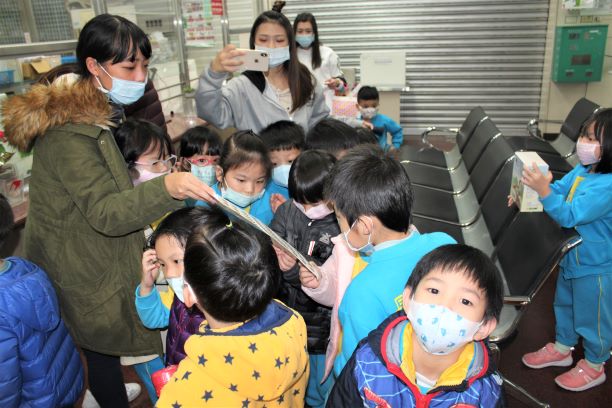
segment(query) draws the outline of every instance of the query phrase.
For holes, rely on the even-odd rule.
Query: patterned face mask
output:
[[[473,341],[473,337],[484,322],[474,322],[469,320],[441,305],[419,303],[412,299],[410,299],[409,309],[407,314],[419,342],[425,351],[431,354],[438,355],[447,355],[461,347],[467,343]]]

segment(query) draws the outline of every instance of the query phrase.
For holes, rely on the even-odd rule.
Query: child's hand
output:
[[[514,205],[515,203],[515,202],[512,196],[510,195],[508,195],[507,198],[507,207],[510,207]]]
[[[308,270],[304,265],[300,265],[299,272],[299,276],[302,286],[312,289],[315,289],[319,287],[320,283],[313,273]],[[320,270],[318,266],[312,264],[313,267]]]
[[[542,174],[534,162],[530,170],[527,165],[524,167],[522,175],[522,182],[536,191],[541,198],[547,197],[551,193],[550,187],[550,183],[552,180],[552,174],[550,171],[546,174]]]
[[[373,131],[374,127],[373,124],[367,121],[363,120],[362,123],[362,127]]]
[[[156,253],[154,249],[148,249],[143,253],[142,260],[142,275],[140,289],[140,295],[145,296],[149,294],[152,290],[156,280],[159,274],[159,267],[157,263],[157,258]]]
[[[273,248],[277,256],[279,265],[281,271],[286,272],[293,268],[295,265],[297,261],[293,258],[280,249],[275,246],[273,246]]]
[[[273,213],[275,213],[278,208],[281,205],[285,202],[286,202],[286,198],[282,195],[278,193],[273,193],[270,198],[270,202],[271,208]]]

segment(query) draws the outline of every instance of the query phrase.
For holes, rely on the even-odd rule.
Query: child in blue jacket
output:
[[[496,326],[503,305],[503,279],[493,263],[481,250],[460,244],[439,247],[426,255],[417,263],[403,291],[403,310],[388,317],[360,343],[340,375],[328,400],[328,407],[473,407],[492,408],[500,405],[502,380],[496,371],[486,339]]]
[[[548,343],[540,350],[524,355],[522,361],[526,366],[537,369],[552,366],[569,366],[573,364],[572,349],[582,337],[585,356],[571,370],[555,378],[556,385],[571,391],[583,391],[605,382],[604,363],[609,360],[612,347],[612,255],[612,109],[605,109],[596,113],[592,119],[585,124],[583,133],[577,142],[576,149],[581,164],[561,179],[551,185],[552,176],[550,172],[545,175],[534,168],[530,169],[526,166],[523,173],[523,182],[538,192],[545,211],[563,227],[576,229],[582,238],[582,243],[571,250],[561,261],[554,303],[556,323],[556,343]]]
[[[403,142],[403,131],[400,125],[387,116],[383,114],[378,113],[379,101],[379,94],[376,87],[364,86],[358,91],[357,100],[357,106],[360,112],[360,118],[363,122],[363,126],[371,129],[377,137],[379,144],[385,151],[399,149]],[[389,144],[387,138],[388,133],[391,135],[392,142]]]
[[[274,214],[272,205],[274,197],[279,193],[284,199],[288,198],[288,191],[271,181],[272,165],[265,145],[259,136],[250,131],[237,131],[225,141],[217,168],[216,176],[218,181],[213,187],[215,193],[221,196],[259,220],[266,225],[270,223]],[[197,201],[196,206],[201,205],[206,206],[209,204],[202,201]]]
[[[0,407],[48,407],[71,406],[78,400],[84,385],[83,380],[83,370],[78,351],[66,327],[61,319],[58,302],[53,286],[43,270],[37,266],[19,257],[0,258]],[[5,197],[0,194],[0,248],[13,225],[13,213]]]

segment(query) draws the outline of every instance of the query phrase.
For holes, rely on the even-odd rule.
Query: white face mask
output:
[[[431,354],[438,355],[447,355],[473,340],[474,336],[484,322],[474,322],[464,318],[460,315],[441,305],[429,304],[420,303],[411,298],[407,315],[414,331],[420,344],[424,350]]]
[[[601,145],[598,143],[590,143],[584,142],[579,139],[576,145],[576,152],[580,162],[585,166],[597,163],[600,161],[600,157],[597,157],[595,153],[596,149]]]
[[[371,255],[374,251],[374,244],[371,243],[372,234],[373,230],[373,222],[372,226],[369,236],[368,234],[368,239],[367,243],[362,246],[358,248],[353,246],[349,241],[348,236],[354,226],[359,220],[357,218],[350,227],[349,230],[343,233],[343,236],[348,248],[353,251],[362,253],[367,256]]]
[[[363,118],[366,119],[371,119],[378,114],[378,107],[370,107],[368,108],[359,108],[360,111]]]
[[[167,283],[174,292],[178,299],[183,303],[184,303],[183,289],[184,285],[184,281],[183,277],[175,277],[173,278],[166,278]]]

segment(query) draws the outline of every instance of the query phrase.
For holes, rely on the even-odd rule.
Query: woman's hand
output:
[[[319,280],[315,276],[312,272],[311,272],[304,266],[300,264],[299,273],[299,278],[302,285],[307,288],[314,289],[318,288],[320,284]],[[320,273],[320,268],[312,263],[312,267],[319,269],[319,275]]]
[[[238,70],[243,63],[243,62],[239,57],[245,55],[245,52],[237,49],[235,45],[229,44],[222,49],[215,57],[211,64],[211,70],[216,73],[221,73],[234,72]]]
[[[276,247],[276,246],[272,246],[277,256],[279,265],[281,271],[286,272],[293,268],[295,265],[297,261],[292,257],[287,254],[282,250]]]
[[[341,82],[342,81],[338,78],[329,78],[323,83],[327,86],[332,89],[336,89],[340,86]]]
[[[159,267],[157,263],[157,258],[156,253],[154,249],[148,249],[143,253],[142,260],[142,275],[140,287],[140,296],[147,296],[151,292],[159,274]]]
[[[184,172],[177,172],[166,175],[164,180],[166,189],[171,196],[176,199],[183,200],[187,198],[192,198],[196,200],[201,200],[210,203],[214,203],[215,201],[214,197],[215,193],[211,187],[200,181],[197,177],[190,173]]]
[[[522,175],[522,182],[526,185],[530,187],[537,192],[540,198],[544,198],[548,196],[551,192],[550,185],[552,178],[552,174],[549,170],[547,174],[543,174],[536,165],[534,162],[530,170],[527,165],[524,167]]]

